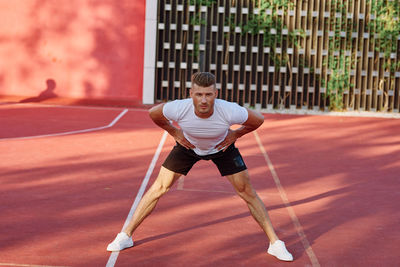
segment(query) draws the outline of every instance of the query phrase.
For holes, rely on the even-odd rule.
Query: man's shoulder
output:
[[[175,102],[181,104],[188,105],[192,103],[192,99],[190,98],[187,98],[183,99],[177,99],[171,102]]]
[[[229,105],[233,103],[223,99],[217,99],[219,98],[215,99],[215,104],[219,105],[220,106]]]
[[[186,114],[187,114],[190,109],[191,111],[192,105],[192,100],[190,99],[177,99],[179,100],[174,100],[166,103],[163,108],[163,112],[166,117],[172,120],[176,121]]]
[[[234,102],[230,102],[225,100],[220,100],[215,104],[216,108],[215,109],[218,114],[223,118],[230,123],[235,124],[242,124],[246,119],[247,121],[248,113],[247,109]]]
[[[215,103],[217,107],[224,108],[240,108],[242,107],[235,102],[231,102],[226,100],[220,99],[216,99]]]
[[[173,107],[180,107],[180,108],[184,106],[188,106],[192,104],[192,100],[189,98],[185,98],[187,99],[177,99],[166,103],[165,105],[167,105]]]

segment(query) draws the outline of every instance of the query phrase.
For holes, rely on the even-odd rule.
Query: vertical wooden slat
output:
[[[186,85],[186,84],[188,77],[188,71],[187,73],[188,65],[188,52],[187,48],[188,40],[188,30],[189,22],[188,9],[188,5],[185,0],[180,0],[180,4],[182,7],[182,11],[178,12],[178,16],[181,16],[181,20],[182,24],[180,26],[178,23],[177,27],[180,28],[180,38],[181,46],[182,48],[180,52],[181,54],[181,62],[177,62],[178,65],[179,63],[180,74],[181,98],[187,98],[188,96],[188,89]]]
[[[224,3],[224,9],[222,25],[221,26],[223,30],[223,49],[222,62],[221,67],[223,75],[223,83],[222,87],[224,91],[223,95],[225,95],[224,99],[229,100],[230,100],[228,85],[231,81],[231,76],[228,70],[227,65],[228,67],[229,53],[229,38],[230,40],[229,21],[230,17],[229,16],[229,4],[230,0],[222,0],[222,3]]]
[[[252,66],[251,89],[251,94],[254,99],[252,105],[254,105],[256,109],[262,109],[262,75],[260,71],[260,65],[262,68],[262,45],[260,48],[260,34],[252,37],[253,42],[251,47],[252,63],[251,61]],[[250,19],[250,14],[254,14],[256,6],[255,7],[256,1],[249,1],[248,7],[249,11],[248,19]]]
[[[362,90],[361,92],[362,85],[361,76],[362,64],[362,60],[359,53],[361,53],[359,49],[362,49],[362,45],[359,33],[360,31],[360,21],[359,16],[360,10],[361,0],[355,0],[355,10],[354,17],[356,25],[356,31],[357,35],[355,52],[354,50],[356,61],[356,73],[355,94],[355,100],[354,109],[359,110],[361,109],[361,96]]]
[[[228,43],[227,49],[228,53],[227,53],[229,56],[227,62],[224,63],[227,64],[228,76],[229,77],[227,85],[228,99],[230,101],[237,101],[236,96],[236,90],[233,90],[233,88],[237,88],[237,77],[234,72],[233,69],[235,64],[234,49],[235,51],[236,34],[230,30],[229,33],[229,37],[227,41]],[[231,12],[231,8],[235,8],[235,1],[231,0],[230,2],[231,2],[227,8],[228,15],[229,19],[229,27],[234,27],[231,23],[235,24],[236,20],[236,14]],[[234,50],[232,52],[232,46]]]
[[[364,11],[365,17],[364,22],[364,26],[363,35],[367,35],[363,37],[365,45],[364,52],[365,67],[364,69],[367,74],[365,78],[366,82],[366,110],[371,111],[369,110],[377,111],[374,107],[374,100],[376,92],[376,90],[373,90],[372,85],[373,80],[372,78],[373,62],[373,58],[370,56],[372,51],[371,52],[372,42],[372,38],[366,37],[369,33],[367,18],[369,17],[370,11],[370,3],[369,5],[370,0],[365,0]]]
[[[281,56],[283,63],[280,69],[281,76],[281,80],[279,85],[280,87],[281,98],[280,102],[280,108],[284,109],[290,107],[290,94],[288,94],[287,89],[286,91],[288,80],[289,82],[288,61],[288,57],[289,41],[288,36],[289,38],[288,25],[289,19],[287,14],[288,12],[288,8],[287,10],[285,7],[281,9],[282,14],[280,15],[280,19],[281,19],[283,23],[281,37],[282,43],[281,47],[282,51],[281,52]]]
[[[295,107],[294,99],[296,90],[296,85],[294,81],[295,80],[293,76],[294,76],[293,70],[295,59],[296,46],[295,44],[297,40],[297,36],[292,36],[291,44],[288,48],[288,80],[286,86],[286,96],[288,100],[288,106],[287,108],[291,109]],[[295,16],[295,10],[296,6],[294,6],[294,9],[289,9],[288,12],[287,16],[288,22],[288,29],[289,33],[291,32],[295,32],[296,28],[295,21],[296,23]]]
[[[400,112],[400,68],[396,68],[395,77],[393,87],[393,110],[396,112]],[[398,66],[400,65],[400,36],[398,36],[397,47],[397,52],[395,64]]]
[[[301,38],[302,39],[301,43],[301,47],[299,51],[299,81],[297,89],[297,107],[302,108],[304,101],[304,97],[306,89],[307,77],[308,76],[304,74],[307,70],[307,60],[306,56],[308,52],[309,48],[309,42],[307,34]],[[302,1],[300,12],[301,20],[300,28],[305,30],[307,33],[308,20],[306,15],[308,7],[308,1]]]
[[[322,78],[320,92],[320,98],[321,102],[320,107],[323,111],[327,109],[327,91],[328,75],[329,67],[328,69],[329,57],[329,48],[331,41],[330,43],[329,33],[331,30],[331,16],[330,18],[331,10],[331,5],[330,1],[324,1],[324,13],[323,11],[324,27],[323,44],[322,51],[320,51],[323,65],[322,68]]]
[[[166,27],[166,28],[168,32],[166,40],[165,40],[168,45],[168,47],[163,47],[168,50],[167,51],[167,59],[168,65],[167,63],[168,72],[167,70],[166,80],[168,84],[167,91],[167,100],[173,100],[174,98],[174,66],[171,66],[175,63],[174,59],[173,44],[174,33],[172,29],[171,28],[173,14],[172,13],[172,1],[167,1],[166,10],[166,18],[169,23],[167,23],[168,27]]]
[[[179,73],[181,59],[180,54],[181,49],[176,45],[180,43],[180,29],[177,25],[181,25],[181,18],[182,17],[178,16],[177,5],[179,0],[172,0],[172,6],[171,13],[174,18],[172,21],[173,28],[171,29],[172,35],[171,37],[172,41],[171,46],[173,54],[170,60],[174,62],[174,66],[171,70],[173,83],[173,99],[177,99],[181,98],[180,85],[180,71]]]
[[[169,98],[169,91],[168,74],[169,66],[168,68],[169,60],[169,50],[165,47],[165,43],[169,43],[169,18],[168,13],[165,9],[166,4],[168,4],[168,1],[165,1],[162,7],[164,19],[164,28],[163,41],[160,45],[163,51],[163,63],[162,84],[162,92],[161,96],[163,101],[167,101]]]
[[[383,91],[380,91],[380,88],[384,88],[379,86],[382,72],[380,71],[381,67],[381,61],[379,58],[379,51],[377,51],[377,44],[378,40],[374,37],[376,30],[376,20],[372,18],[377,14],[373,13],[370,6],[368,17],[369,18],[370,42],[369,56],[371,55],[373,56],[369,59],[372,65],[369,73],[371,77],[371,88],[374,88],[373,92],[372,105],[372,110],[382,110],[383,106],[382,104],[383,95]]]
[[[226,73],[223,69],[222,67],[224,63],[225,40],[224,36],[225,36],[224,28],[225,20],[226,18],[224,8],[225,10],[225,0],[219,0],[218,11],[218,22],[217,24],[218,28],[217,55],[217,62],[216,71],[220,74],[216,76],[218,77],[219,75],[220,79],[216,81],[220,83],[221,83],[220,90],[220,97],[224,99],[228,99],[226,97],[226,89],[227,77]]]
[[[351,14],[351,18],[348,18],[348,34],[350,34],[349,40],[350,44],[349,50],[351,51],[350,62],[350,82],[351,86],[350,88],[348,105],[347,109],[350,110],[354,110],[355,102],[355,91],[356,75],[357,55],[356,50],[357,52],[357,47],[356,38],[354,38],[353,33],[356,32],[356,27],[357,27],[354,22],[355,14],[355,1],[357,0],[351,0],[348,7],[348,13]]]
[[[304,55],[303,60],[304,58],[303,75],[303,86],[301,104],[301,108],[303,109],[307,109],[309,104],[309,99],[310,95],[309,91],[310,77],[310,67],[312,63],[311,58],[311,35],[310,37],[312,26],[312,18],[310,13],[312,9],[313,0],[308,0],[310,1],[306,1],[304,10],[302,11],[306,12],[306,15],[304,19],[305,23],[305,40]]]
[[[272,54],[271,56],[272,51],[270,45],[264,47],[265,60],[264,63],[265,70],[264,71],[266,79],[266,84],[267,88],[266,95],[266,99],[267,109],[271,109],[273,108],[274,100],[274,79]],[[266,38],[267,33],[264,33],[264,38]]]
[[[312,0],[309,5],[309,9],[308,13],[310,17],[310,23],[309,27],[310,35],[310,55],[309,76],[307,90],[308,95],[307,102],[307,109],[312,109],[315,104],[315,84],[317,60],[317,42],[318,38],[317,37],[318,19],[315,7],[316,1]]]
[[[292,80],[293,84],[292,89],[292,109],[294,109],[298,107],[298,95],[297,91],[299,86],[300,75],[299,73],[300,67],[300,63],[299,48],[300,46],[300,48],[304,46],[303,39],[302,41],[303,37],[297,36],[298,38],[297,40],[299,44],[299,47],[295,47],[293,56],[292,73]],[[296,2],[295,15],[295,29],[304,29],[301,24],[302,19],[300,15],[302,7],[302,2],[303,1],[299,0]]]
[[[349,27],[348,25],[349,21],[347,17],[349,13],[349,5],[351,4],[351,0],[347,0],[349,1],[343,1],[344,8],[342,14],[342,21],[341,36],[343,32],[345,36],[342,36],[343,42],[343,48],[342,53],[344,53],[345,65],[345,71],[350,74],[351,70],[351,65],[349,60],[351,57],[351,36],[348,35],[349,31],[348,32]],[[347,110],[349,106],[350,92],[350,87],[344,89],[343,98],[344,105],[343,107]],[[348,78],[349,85],[351,78],[351,74]]]
[[[247,44],[247,34],[243,35],[241,34],[239,25],[242,20],[243,22],[243,17],[242,8],[244,4],[245,0],[240,0],[239,2],[238,0],[237,11],[237,18],[239,19],[239,23],[236,23],[235,32],[239,41],[239,46],[237,51],[239,56],[239,64],[240,70],[237,74],[239,75],[238,86],[238,102],[240,105],[244,105],[246,98],[245,82],[247,74],[246,68],[247,56],[246,50]]]
[[[283,51],[282,53],[283,48],[282,43],[282,32],[278,30],[278,25],[274,28],[276,28],[276,32],[275,36],[276,40],[276,43],[275,48],[276,46],[275,54],[278,60],[274,63],[275,69],[275,73],[274,71],[275,79],[274,88],[276,101],[275,106],[275,108],[279,108],[279,109],[283,108],[283,103],[282,105],[283,100],[282,93],[282,81],[284,78],[284,74],[281,70],[283,57]],[[277,22],[281,19],[281,15],[278,12],[279,8],[278,7],[272,11],[275,12],[275,16],[274,16]]]
[[[156,73],[156,81],[155,86],[156,84],[155,93],[156,99],[162,99],[162,83],[163,65],[159,65],[159,64],[163,64],[163,53],[162,46],[159,44],[163,43],[163,38],[164,32],[163,28],[160,27],[160,24],[162,24],[164,20],[164,16],[162,7],[163,1],[159,0],[161,1],[158,1],[158,24],[159,24],[157,28],[158,28],[157,40],[156,49],[157,56],[156,57],[157,62],[156,63],[157,68]]]
[[[317,41],[317,45],[316,47],[317,51],[316,76],[315,92],[316,98],[314,108],[315,110],[319,110],[321,107],[323,102],[322,101],[321,87],[323,87],[322,80],[323,82],[323,62],[322,51],[324,48],[324,39],[325,21],[324,15],[325,7],[325,1],[321,0],[316,0],[316,10],[318,10],[318,14]]]
[[[291,89],[290,85],[291,69],[290,60],[291,62],[290,52],[294,49],[290,41],[290,34],[289,36],[290,28],[290,22],[291,24],[289,13],[290,5],[288,8],[283,9],[282,20],[284,25],[283,28],[285,32],[283,34],[284,41],[282,47],[282,55],[284,55],[285,64],[284,64],[283,68],[285,72],[283,76],[281,88],[283,101],[282,108],[286,109],[290,108],[291,102]]]
[[[366,10],[365,1],[367,0],[360,0],[360,11],[359,18],[360,22],[359,37],[361,41],[362,45],[360,51],[362,55],[361,60],[362,60],[361,79],[361,110],[366,111],[368,108],[370,88],[368,88],[368,84],[367,80],[368,80],[367,74],[368,62],[367,57],[368,47],[368,43],[367,39],[364,38],[365,26],[365,16]],[[361,13],[363,17],[360,16]]]

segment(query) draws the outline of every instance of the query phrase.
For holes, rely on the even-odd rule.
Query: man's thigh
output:
[[[157,189],[158,188],[163,188],[168,190],[175,182],[181,175],[181,174],[174,172],[162,166],[161,165],[160,171],[157,178],[154,183]]]
[[[196,162],[200,160],[200,158],[191,150],[187,149],[179,144],[177,143],[173,148],[167,157],[162,165],[162,166],[171,171],[181,174],[186,175]]]
[[[216,165],[220,172],[221,176],[225,176],[235,174],[243,171],[247,169],[247,168],[243,159],[238,149],[232,144],[226,151],[221,154],[221,156],[212,159],[212,160]]]

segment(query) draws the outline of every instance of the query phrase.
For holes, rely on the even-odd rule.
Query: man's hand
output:
[[[182,130],[174,126],[163,114],[163,109],[164,103],[163,103],[156,106],[152,107],[149,111],[150,118],[160,127],[165,130],[180,144],[184,147],[188,149],[193,149],[196,147],[192,144],[185,138]]]
[[[223,151],[224,151],[232,144],[238,139],[238,135],[237,137],[236,132],[230,129],[229,128],[228,133],[224,140],[215,147],[219,150],[223,149]]]
[[[223,149],[223,151],[224,151],[239,138],[244,135],[255,130],[260,126],[261,126],[264,121],[264,118],[262,114],[258,112],[248,109],[247,108],[248,114],[248,119],[243,123],[242,127],[238,128],[239,129],[233,130],[229,129],[226,138],[220,143],[215,147],[219,150]]]
[[[187,149],[193,149],[196,147],[188,141],[185,137],[182,130],[177,128],[176,129],[173,134],[171,134],[174,138],[176,142],[177,142],[181,145]]]

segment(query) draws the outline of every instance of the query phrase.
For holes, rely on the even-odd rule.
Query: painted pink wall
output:
[[[47,93],[61,97],[83,99],[81,98],[142,101],[144,41],[145,0],[11,0],[0,0],[0,95],[31,96],[37,96]]]

